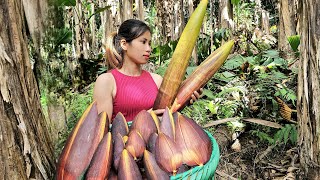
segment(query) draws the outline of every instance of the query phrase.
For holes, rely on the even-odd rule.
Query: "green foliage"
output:
[[[283,143],[286,144],[289,142],[293,145],[295,145],[297,142],[297,130],[296,125],[292,124],[285,124],[285,126],[276,132],[272,138],[269,134],[256,130],[251,130],[251,132],[252,134],[257,136],[262,141],[266,141],[270,144],[277,145],[279,145]]]
[[[82,93],[78,92],[68,92],[66,98],[65,105],[66,103],[67,115],[67,128],[65,132],[62,135],[58,142],[55,150],[56,154],[60,154],[65,143],[69,135],[73,129],[78,120],[80,119],[86,109],[93,101],[93,89],[94,85],[92,83],[91,85],[87,87],[87,91]]]
[[[108,10],[112,7],[109,5],[106,6],[101,8],[97,8],[94,13],[89,16],[88,20],[92,18],[90,17],[94,17],[93,16],[98,14],[106,10]]]
[[[263,51],[271,49],[276,48],[277,44],[277,38],[273,36],[277,36],[277,33],[272,34],[268,34],[259,29],[258,22],[260,19],[260,17],[257,17],[256,10],[256,5],[255,1],[247,1],[233,0],[230,2],[234,5],[233,12],[234,28],[232,33],[233,37],[237,37],[237,45],[236,49],[242,54],[251,55],[255,55]]]
[[[274,142],[272,143],[276,144],[276,143],[278,144],[282,142],[282,139],[285,144],[286,144],[289,138],[288,139],[289,135],[290,130],[291,132],[292,127],[290,125],[286,125],[286,126],[282,128],[278,131],[277,132],[274,136]],[[292,134],[294,134],[293,132]]]
[[[145,14],[145,20],[149,27],[150,27],[152,34],[152,41],[153,43],[157,41],[156,40],[160,37],[159,33],[160,34],[158,29],[155,23],[157,22],[155,20],[157,16],[157,11],[154,3],[150,3],[154,5],[152,5],[145,9],[146,13]],[[157,44],[161,43],[159,42],[157,43],[155,44]]]
[[[287,38],[291,48],[294,52],[296,58],[298,58],[300,54],[299,49],[298,51],[298,47],[300,44],[300,35],[292,35],[294,36],[290,36]]]
[[[214,92],[208,89],[204,89],[203,95],[207,98],[203,99],[200,99],[191,106],[186,107],[182,112],[191,116],[196,119],[199,119],[200,123],[204,123],[211,119],[218,119],[229,118],[237,116],[242,116],[241,110],[245,108],[246,104],[243,98],[247,93],[247,89],[242,81],[236,78],[224,86],[221,86]],[[193,113],[197,111],[199,113]]]
[[[220,47],[223,40],[227,41],[230,37],[232,33],[230,29],[222,28],[219,29],[214,32],[213,33],[213,40],[212,45],[213,43],[212,51]],[[209,42],[208,45],[210,44]]]
[[[236,76],[236,75],[237,74],[233,73],[227,71],[223,71],[225,72],[217,73],[215,74],[214,77],[216,80],[222,81],[227,83],[228,82],[232,81]]]
[[[261,140],[259,141],[265,141],[269,144],[273,144],[274,143],[274,139],[268,134],[267,133],[256,130],[252,130],[251,133],[256,136]]]
[[[54,2],[57,4],[55,5],[60,6],[75,6],[76,4],[76,0],[58,0]]]
[[[67,28],[52,28],[47,31],[45,42],[45,49],[50,51],[48,51],[49,56],[53,54],[51,53],[55,53],[59,52],[59,49],[57,48],[61,48],[61,45],[67,44],[71,42],[72,40],[72,30]]]
[[[85,110],[89,105],[89,104],[93,102],[92,96],[93,94],[93,84],[88,87],[89,88],[88,92],[84,93],[73,92],[75,93],[69,92],[67,95],[66,100],[67,98],[66,105],[68,110],[69,118],[67,121],[67,128],[69,132],[71,131],[75,124],[80,118]]]
[[[233,121],[227,122],[227,125],[231,132],[243,132],[245,128],[245,124],[239,121],[240,120],[237,120]]]
[[[163,63],[172,57],[172,55],[177,44],[178,40],[174,41],[171,41],[163,45],[159,45],[153,48],[150,58],[150,62],[152,62],[157,65],[159,65]]]
[[[203,34],[202,34],[203,35],[199,37],[196,43],[197,53],[197,57],[199,61],[198,64],[199,64],[209,56],[211,52],[211,37],[209,35]]]
[[[207,84],[204,88],[203,97],[191,105],[185,108],[182,112],[194,118],[201,124],[205,124],[209,121],[217,119],[221,119],[239,117],[250,117],[279,122],[282,120],[279,111],[278,103],[274,100],[274,96],[278,96],[286,102],[290,102],[294,107],[296,103],[296,93],[294,88],[296,84],[296,79],[297,73],[289,69],[287,60],[281,58],[278,50],[267,50],[253,56],[236,55],[227,60],[221,68]],[[274,137],[269,135],[273,131],[268,131],[266,127],[258,131],[253,131],[256,135],[270,143],[274,142]],[[295,133],[294,129],[289,131],[287,126],[285,131],[279,133],[280,137],[287,140],[287,130],[291,133],[288,137],[293,139]],[[231,130],[236,126],[231,123],[227,123]],[[194,67],[188,67],[191,69]]]
[[[281,87],[283,88],[279,88],[274,95],[291,103],[292,103],[295,107],[297,98],[296,96],[296,92],[291,89],[290,89],[286,87]]]
[[[240,1],[241,0],[231,0],[232,5],[239,5]]]
[[[272,101],[273,96],[279,96],[283,99],[290,102],[295,105],[296,98],[295,91],[287,87],[287,85],[282,83],[289,80],[291,81],[295,81],[296,73],[288,71],[288,62],[284,59],[279,56],[279,52],[275,50],[270,50],[262,52],[260,55],[254,56],[250,56],[246,57],[239,55],[235,56],[227,61],[222,68],[225,71],[222,73],[218,73],[214,76],[217,80],[224,81],[232,80],[238,73],[251,87],[250,91],[258,93],[258,98],[264,102],[265,102],[263,106],[267,108],[268,101]],[[276,110],[274,106],[272,110]]]
[[[222,68],[226,70],[231,70],[238,71],[240,70],[240,66],[246,62],[246,58],[242,57],[244,56],[238,55],[236,56],[235,56],[232,58],[226,61]]]
[[[290,45],[293,51],[296,52],[298,51],[298,47],[300,44],[300,35],[292,35],[294,36],[290,36],[287,38]]]
[[[246,30],[252,31],[253,30],[255,25],[254,22],[254,17],[255,3],[251,2],[240,1],[238,0],[233,0],[234,6],[235,4],[234,12],[235,10],[234,16],[235,14],[234,19],[236,23],[238,29],[240,25],[242,25],[244,26]]]
[[[155,73],[160,74],[158,75],[164,76],[166,69],[168,66],[175,48],[177,44],[178,40],[174,41],[171,41],[163,45],[159,45],[154,47],[151,54],[150,59],[149,61],[154,64],[157,66]]]

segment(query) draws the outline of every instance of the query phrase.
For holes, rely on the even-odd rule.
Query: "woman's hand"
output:
[[[196,100],[200,98],[202,93],[203,93],[203,88],[199,88],[201,89],[198,91],[194,91],[194,92],[191,96],[190,104],[193,104]],[[149,112],[153,111],[157,116],[162,116],[165,110],[166,109],[161,109],[153,110],[152,108],[147,111]]]
[[[153,110],[152,108],[147,111],[149,112],[153,111],[157,116],[162,116],[163,112],[164,114],[165,109],[161,109]]]
[[[199,93],[198,91],[194,91],[192,95],[191,96],[190,104],[193,104],[196,100],[200,98],[202,93],[203,93],[203,88],[200,88]]]

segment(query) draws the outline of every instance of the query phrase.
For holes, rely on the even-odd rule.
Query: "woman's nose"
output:
[[[152,49],[150,44],[148,44],[147,47],[147,51],[150,52],[151,52]]]

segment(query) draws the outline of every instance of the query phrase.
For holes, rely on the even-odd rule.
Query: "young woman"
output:
[[[138,20],[130,19],[123,22],[119,28],[118,33],[113,33],[108,37],[107,41],[106,56],[109,67],[114,68],[106,73],[102,74],[97,78],[94,89],[93,98],[97,103],[98,111],[99,113],[103,111],[107,112],[109,120],[111,120],[120,112],[123,114],[127,121],[132,121],[136,114],[143,110],[151,110],[153,105],[163,78],[159,75],[142,70],[141,65],[146,64],[148,61],[152,50],[151,45],[151,32],[149,27],[143,22]],[[199,93],[195,92],[191,101],[195,100],[199,97]],[[154,110],[156,114],[161,114],[165,110],[161,109],[159,110]]]

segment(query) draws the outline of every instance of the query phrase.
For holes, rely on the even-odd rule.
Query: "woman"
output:
[[[102,74],[97,78],[94,89],[93,98],[97,102],[98,112],[106,111],[109,119],[112,120],[119,111],[123,114],[127,121],[132,121],[136,114],[143,110],[151,110],[155,100],[163,78],[159,75],[142,70],[141,65],[146,64],[148,61],[152,50],[151,47],[151,32],[149,27],[143,22],[138,20],[130,19],[123,22],[119,28],[118,33],[113,33],[108,37],[107,42],[106,56],[109,67],[114,68],[106,73]],[[195,92],[192,98],[195,100],[199,97],[199,93]],[[161,114],[165,111],[161,109],[153,111],[157,114]]]

